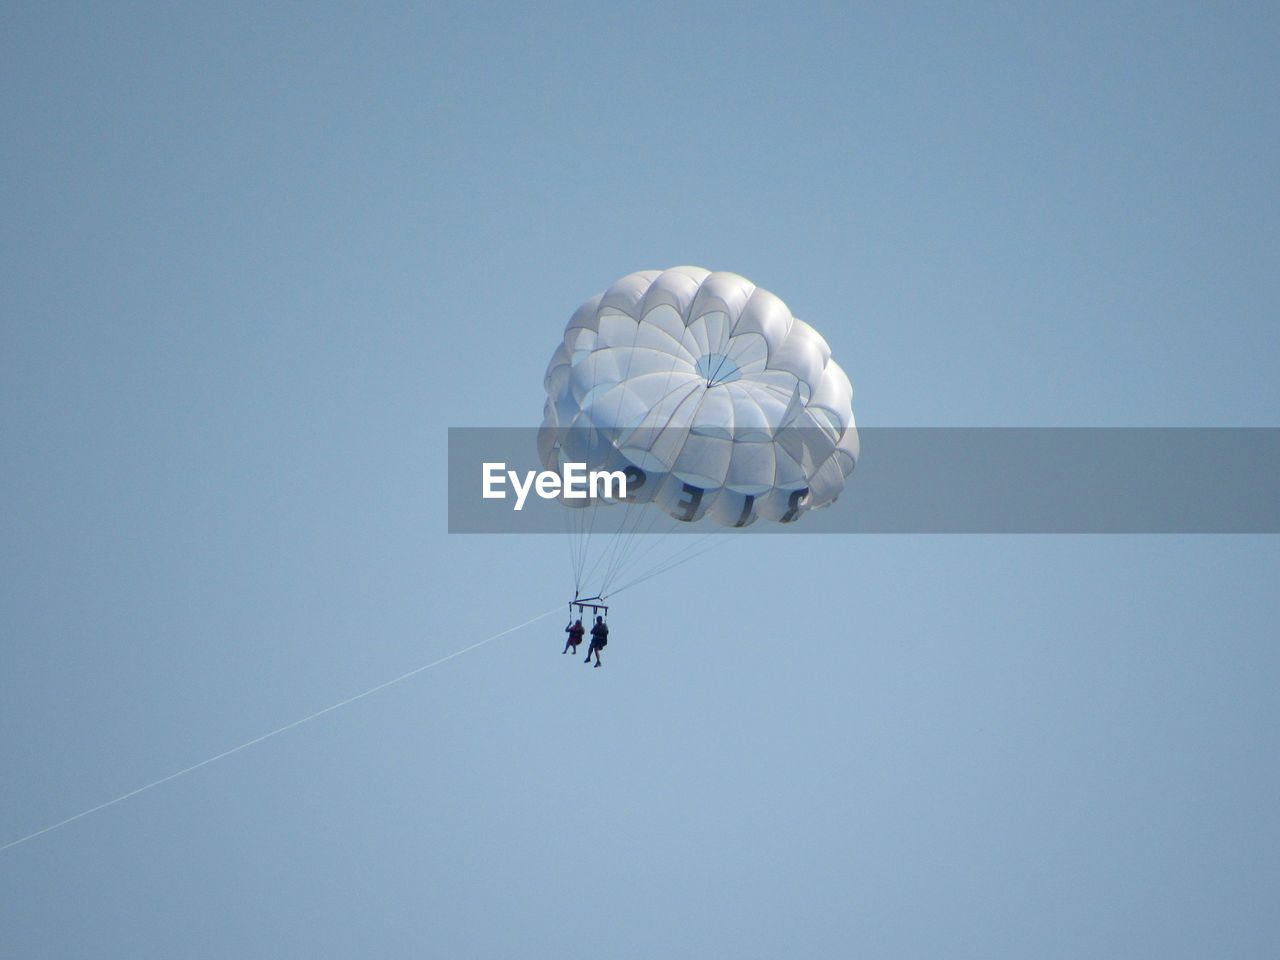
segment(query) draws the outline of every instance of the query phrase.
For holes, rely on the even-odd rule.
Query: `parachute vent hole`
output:
[[[737,364],[726,354],[707,354],[698,359],[696,366],[697,372],[706,382],[708,387],[741,379],[742,373]]]

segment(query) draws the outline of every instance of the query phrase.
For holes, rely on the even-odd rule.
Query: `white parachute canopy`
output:
[[[835,501],[856,464],[858,449],[850,379],[833,359],[828,344],[813,327],[794,317],[782,299],[736,274],[685,266],[631,273],[582,305],[572,316],[548,366],[544,382],[547,395],[539,441],[541,461],[556,471],[566,462],[586,463],[589,469],[623,470],[628,480],[624,509],[670,516],[675,523],[708,520],[721,526],[742,527],[759,520],[790,523],[807,511]],[[598,588],[602,597],[621,570],[626,547],[617,542],[605,546],[613,555]],[[562,500],[585,516],[610,503],[598,500]],[[587,549],[584,541],[574,555],[576,587],[582,588]],[[569,519],[569,526],[585,540],[594,516]]]

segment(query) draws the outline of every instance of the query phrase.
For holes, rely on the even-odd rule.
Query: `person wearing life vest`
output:
[[[590,662],[593,653],[596,659],[595,668],[601,667],[600,650],[607,644],[608,628],[601,616],[597,616],[596,621],[591,630],[591,642],[587,656],[583,662]]]
[[[585,633],[585,629],[582,624],[581,619],[576,619],[564,629],[568,636],[562,655],[572,650],[575,655]]]

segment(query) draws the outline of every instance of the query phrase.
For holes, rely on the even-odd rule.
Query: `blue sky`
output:
[[[564,600],[568,549],[554,538],[447,537],[443,493],[446,427],[537,423],[544,364],[576,304],[626,272],[685,263],[738,271],[777,293],[824,333],[853,381],[859,422],[877,425],[1276,425],[1278,15],[1270,5],[993,5],[747,10],[734,6],[131,6],[8,6],[0,33],[3,140],[0,532],[0,842],[38,829],[452,651]],[[766,537],[733,545],[632,591],[599,672],[565,662],[555,619],[0,856],[0,955],[22,957],[600,956],[1273,956],[1280,942],[1270,895],[1277,885],[1277,543],[1269,537]]]

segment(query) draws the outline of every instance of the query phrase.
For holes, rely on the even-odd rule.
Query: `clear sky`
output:
[[[13,4],[0,13],[0,240],[0,844],[102,802],[555,606],[569,589],[567,546],[554,538],[447,537],[443,496],[446,427],[537,424],[545,362],[576,305],[626,272],[686,263],[736,271],[776,292],[824,333],[854,382],[860,423],[879,425],[1277,425],[1280,19],[1275,4],[647,5]],[[1275,537],[865,537],[750,538],[634,590],[617,612],[604,670],[568,663],[557,618],[0,855],[0,957],[609,957],[1273,957],[1280,953],[1280,724]]]

